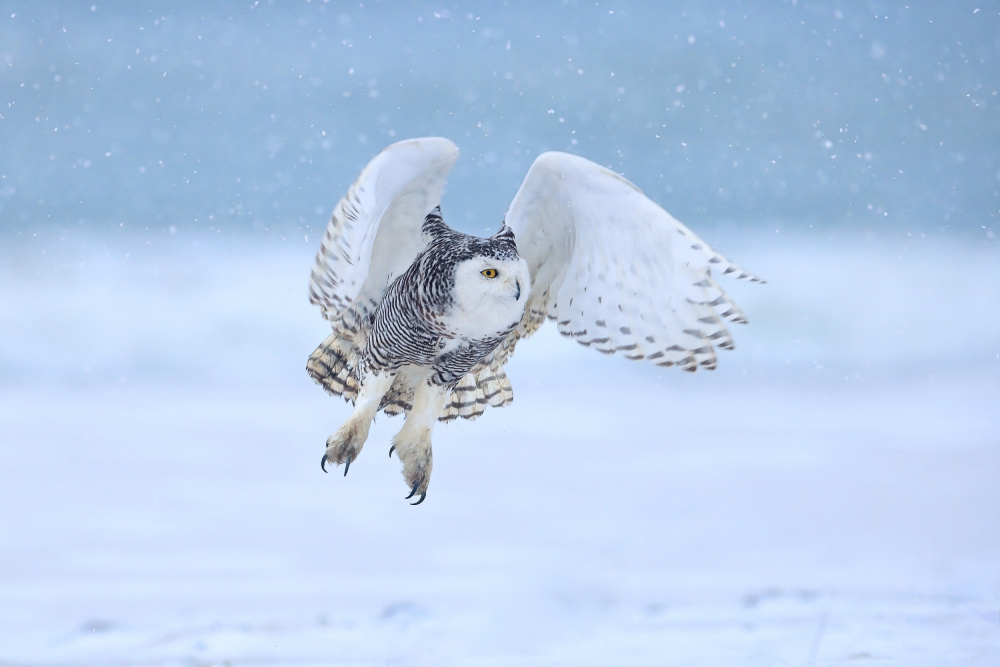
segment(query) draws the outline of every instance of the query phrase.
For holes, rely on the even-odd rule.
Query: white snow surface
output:
[[[516,402],[479,420],[439,426],[435,434],[435,467],[426,503],[412,508],[388,442],[402,421],[380,417],[348,477],[318,468],[326,438],[349,413],[349,406],[325,393],[304,374],[305,357],[329,330],[305,295],[315,239],[182,234],[111,238],[73,230],[44,237],[9,236],[0,241],[0,444],[0,665],[999,665],[1000,652],[1000,271],[995,246],[930,238],[889,239],[844,233],[835,238],[702,234],[714,247],[770,281],[762,287],[725,281],[752,322],[735,330],[737,351],[721,354],[719,371],[692,375],[594,354],[559,337],[550,324],[519,347],[508,369]]]

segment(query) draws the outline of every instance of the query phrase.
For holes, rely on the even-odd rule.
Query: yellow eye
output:
[[[498,273],[496,269],[492,268],[488,268],[481,271],[481,275],[487,278],[491,279],[496,277]]]

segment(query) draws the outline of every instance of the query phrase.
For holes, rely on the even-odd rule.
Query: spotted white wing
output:
[[[440,203],[447,176],[458,157],[458,146],[445,138],[431,137],[407,140],[391,145],[373,158],[334,209],[313,267],[310,282],[310,301],[321,307],[325,318],[335,322],[343,318],[354,304],[377,303],[393,278],[405,270],[425,244],[421,229],[425,216]]]
[[[620,353],[631,359],[646,359],[663,366],[677,365],[685,370],[716,367],[715,348],[732,349],[734,343],[725,325],[729,322],[746,323],[746,316],[716,282],[715,275],[729,275],[759,283],[763,281],[720,255],[623,177],[588,160],[570,154],[550,152],[537,157],[508,210],[506,222],[514,231],[519,253],[528,263],[533,286],[525,318],[500,353],[505,357],[518,339],[536,330],[543,315],[555,320],[560,333],[607,354]]]

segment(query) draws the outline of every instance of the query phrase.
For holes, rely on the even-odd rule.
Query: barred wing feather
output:
[[[711,249],[706,243],[620,175],[578,156],[550,151],[537,157],[508,210],[506,222],[514,231],[519,253],[528,263],[533,282],[525,319],[500,353],[506,358],[519,337],[531,334],[538,325],[528,326],[540,311],[556,321],[560,333],[607,354],[620,353],[631,359],[645,359],[662,366],[677,365],[685,370],[716,367],[715,348],[731,349],[734,345],[726,326],[728,322],[746,323],[745,315],[718,284],[714,275],[730,275],[755,282],[764,282]]]
[[[430,137],[399,142],[382,151],[366,166],[348,192],[335,207],[313,267],[310,282],[310,301],[322,308],[324,317],[336,323],[355,302],[378,302],[393,278],[407,268],[424,245],[420,229],[427,213],[440,204],[446,178],[458,156],[458,147],[446,138]]]

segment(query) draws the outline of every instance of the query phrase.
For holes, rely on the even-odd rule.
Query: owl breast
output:
[[[504,303],[479,303],[476,308],[466,309],[457,306],[441,318],[446,331],[455,338],[446,342],[442,351],[446,352],[466,341],[502,338],[515,328],[523,315],[525,300],[515,301],[511,299]]]

